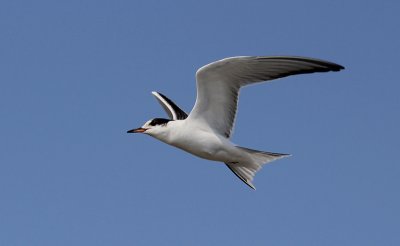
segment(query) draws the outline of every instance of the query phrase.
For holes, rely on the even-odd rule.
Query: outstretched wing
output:
[[[187,113],[185,112],[177,106],[177,105],[164,95],[158,92],[153,91],[152,93],[156,98],[158,102],[159,102],[166,112],[170,118],[170,119],[175,120],[182,120],[187,118]]]
[[[292,75],[319,72],[338,71],[345,68],[340,65],[326,61],[302,57],[290,57],[283,56],[269,57],[257,56],[253,57],[249,56],[236,57],[226,58],[209,64],[202,67],[196,72],[197,88],[197,98],[194,107],[188,117],[188,121],[192,121],[200,122],[207,125],[218,133],[228,138],[230,137],[234,123],[236,113],[238,98],[238,94],[241,87],[254,83],[276,79]]]

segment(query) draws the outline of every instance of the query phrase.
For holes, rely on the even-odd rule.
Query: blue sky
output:
[[[398,30],[400,3],[395,1],[231,1],[25,1],[1,1],[0,11],[0,245],[233,245],[399,245],[400,169],[398,164],[400,111],[398,68],[400,51]],[[343,72],[295,76],[242,90],[233,142],[246,147],[275,152],[292,153],[291,157],[267,165],[256,175],[255,183],[257,191],[251,190],[237,179],[225,166],[195,157],[143,135],[126,135],[126,130],[139,126],[152,117],[167,117],[150,92],[154,90],[164,93],[189,112],[195,100],[195,72],[201,66],[218,59],[238,55],[299,55],[329,60],[347,67]]]

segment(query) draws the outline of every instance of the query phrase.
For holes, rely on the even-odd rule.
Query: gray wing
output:
[[[170,118],[170,119],[175,120],[182,120],[187,118],[188,114],[181,109],[171,100],[164,95],[158,92],[153,91],[152,94],[155,96],[157,100],[164,109]]]
[[[195,104],[187,120],[204,124],[213,129],[220,134],[228,138],[230,137],[234,123],[236,113],[238,98],[238,94],[241,87],[254,83],[272,80],[292,75],[311,73],[318,72],[339,71],[345,67],[331,62],[309,58],[301,57],[279,56],[274,57],[254,56],[242,56],[236,57],[226,58],[209,64],[202,67],[196,72],[197,88],[197,96]]]

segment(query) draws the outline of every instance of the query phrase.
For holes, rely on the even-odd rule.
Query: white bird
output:
[[[147,121],[142,127],[130,130],[127,133],[142,133],[147,134],[163,142],[181,149],[201,158],[225,163],[228,168],[240,179],[250,187],[256,189],[252,182],[254,177],[264,164],[288,156],[288,154],[275,153],[255,150],[237,146],[230,141],[235,119],[240,87],[259,82],[267,81],[293,75],[318,72],[339,71],[345,67],[334,63],[310,58],[291,56],[276,56],[272,57],[260,56],[240,56],[228,58],[213,62],[200,68],[196,73],[197,89],[197,96],[195,104],[189,116],[173,102],[161,93],[152,92],[167,113],[170,119],[156,118]]]

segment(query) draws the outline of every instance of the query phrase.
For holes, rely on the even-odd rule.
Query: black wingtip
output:
[[[298,56],[261,56],[257,58],[260,59],[274,59],[291,60],[295,60],[304,62],[311,63],[321,66],[320,70],[310,71],[310,73],[315,72],[325,72],[332,71],[336,72],[345,69],[345,67],[336,63],[320,59]]]
[[[343,70],[346,68],[343,66],[335,63],[331,63],[331,67],[330,65],[331,70],[336,72],[339,71]]]

